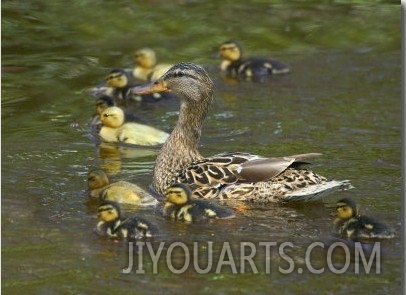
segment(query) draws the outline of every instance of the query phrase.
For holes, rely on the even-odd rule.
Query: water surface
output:
[[[348,294],[399,294],[401,287],[401,237],[381,243],[381,271],[356,274],[353,260],[344,274],[335,274],[327,268],[327,248],[335,242],[344,242],[354,251],[354,243],[338,240],[332,230],[333,206],[340,197],[351,197],[357,200],[364,214],[373,216],[401,232],[401,177],[400,22],[399,5],[383,2],[370,6],[343,3],[327,6],[315,1],[311,4],[256,1],[252,4],[232,1],[178,1],[176,5],[160,1],[137,3],[122,1],[74,1],[68,5],[62,1],[44,2],[2,1],[2,289],[5,294],[105,294],[113,292],[180,294],[193,291],[204,294],[249,293],[254,294]],[[210,155],[224,151],[248,151],[266,156],[279,156],[308,152],[322,152],[323,156],[315,160],[312,169],[330,178],[351,180],[356,189],[334,193],[319,204],[292,206],[272,204],[242,213],[232,220],[194,225],[174,224],[163,219],[152,210],[138,212],[160,226],[161,235],[151,242],[155,250],[165,241],[157,274],[152,273],[153,263],[147,251],[143,252],[145,274],[122,274],[128,263],[128,243],[119,243],[97,237],[94,233],[96,204],[87,199],[86,176],[89,169],[103,167],[115,179],[125,179],[146,187],[150,184],[156,149],[113,148],[99,145],[89,137],[89,123],[94,110],[94,100],[83,90],[100,82],[110,67],[129,66],[133,49],[149,46],[156,50],[160,60],[167,62],[190,61],[205,65],[215,83],[215,98],[204,126],[201,147],[202,155]],[[291,74],[268,79],[262,83],[226,80],[218,71],[218,61],[210,58],[217,44],[231,38],[242,40],[247,52],[281,59],[292,66]],[[202,268],[207,261],[204,255],[209,242],[213,242],[213,270],[206,274],[198,274],[192,264],[183,274],[173,274],[165,261],[169,246],[175,242],[183,242],[192,256],[193,242],[197,242]],[[251,242],[259,252],[253,259],[258,269],[258,274],[247,264],[245,274],[233,274],[233,269],[226,265],[215,273],[224,242],[229,242],[236,259],[237,272],[241,272],[239,253],[244,242]],[[162,106],[141,106],[136,113],[154,126],[170,131],[177,119],[177,102]],[[317,241],[326,246],[314,250],[311,262],[315,268],[325,267],[323,274],[313,274],[306,268],[305,253],[309,245]],[[291,274],[282,274],[278,268],[288,269],[289,263],[278,254],[277,248],[284,242],[293,243],[286,250],[296,266]],[[174,267],[180,269],[185,259],[184,251],[178,247],[172,253]],[[259,242],[277,242],[267,261]],[[334,253],[334,260],[338,269],[345,261],[343,253]],[[269,274],[264,270],[268,260],[271,266]],[[139,257],[134,251],[134,264]]]

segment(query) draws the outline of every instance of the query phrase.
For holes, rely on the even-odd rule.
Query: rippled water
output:
[[[333,206],[338,199],[345,196],[357,199],[363,213],[383,221],[401,232],[401,128],[399,6],[382,2],[374,7],[342,4],[326,6],[316,2],[306,5],[299,2],[290,5],[257,1],[253,4],[210,1],[180,1],[175,5],[160,1],[148,1],[142,4],[123,1],[74,1],[67,6],[63,1],[44,2],[2,1],[2,291],[6,294],[102,294],[114,292],[181,294],[191,292],[210,294],[246,293],[257,294],[348,294],[399,294],[401,287],[401,237],[381,242],[381,273],[376,275],[376,264],[369,273],[354,274],[356,265],[352,260],[344,274],[336,274],[328,270],[327,250],[335,241],[344,242],[352,252],[355,244],[337,239],[332,231]],[[121,272],[128,264],[128,243],[118,243],[94,236],[96,203],[88,201],[86,189],[87,171],[102,166],[116,179],[130,180],[146,188],[150,182],[156,149],[115,148],[107,145],[99,146],[89,135],[89,123],[94,110],[94,100],[83,90],[100,82],[109,68],[131,63],[132,50],[145,46],[153,47],[162,61],[174,62],[188,60],[205,65],[215,83],[215,98],[203,130],[201,148],[203,156],[225,151],[248,151],[266,156],[278,156],[308,152],[323,152],[323,156],[314,160],[313,169],[330,178],[351,180],[356,189],[333,194],[319,204],[291,206],[273,204],[241,213],[233,220],[191,225],[177,224],[166,221],[152,210],[138,212],[159,226],[161,234],[151,242],[155,250],[164,242],[157,273],[153,274],[153,262],[145,244],[142,255],[145,274],[136,274],[137,264],[129,275]],[[241,39],[250,53],[272,56],[291,64],[292,74],[272,78],[262,83],[226,80],[217,72],[218,61],[210,58],[216,44],[230,38]],[[141,107],[136,113],[152,125],[170,131],[177,119],[177,101],[167,105]],[[191,256],[196,242],[201,268],[205,265],[209,242],[213,242],[213,269],[207,274],[198,274],[192,264],[183,274],[174,274],[165,259],[170,251],[174,268],[180,269],[185,261],[185,250],[179,246],[171,250],[173,242],[182,242]],[[226,264],[215,273],[225,242],[229,242],[236,261],[237,272],[241,272],[240,251],[254,245],[258,253],[253,259],[259,274],[246,262],[246,274],[233,274],[233,268]],[[307,248],[314,242],[322,242],[326,249],[315,247],[310,261],[315,269],[326,268],[322,275],[311,274],[305,258]],[[291,242],[285,249],[295,266],[293,273],[283,274],[278,268],[289,269],[289,263],[279,255],[278,248],[285,242]],[[333,259],[338,269],[345,264],[344,254],[334,252]],[[268,258],[260,242],[276,242]],[[134,264],[139,260],[138,246],[134,245]],[[266,262],[270,264],[270,273],[266,273]]]

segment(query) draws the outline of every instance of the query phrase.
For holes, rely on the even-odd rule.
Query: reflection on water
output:
[[[268,294],[270,289],[282,294],[344,293],[397,294],[400,290],[400,237],[380,243],[381,272],[377,275],[375,263],[369,273],[355,274],[354,243],[337,239],[331,229],[336,199],[344,196],[356,198],[364,213],[383,221],[401,232],[400,209],[401,176],[400,171],[400,100],[399,15],[398,6],[382,3],[372,8],[363,5],[273,4],[264,1],[251,5],[235,2],[181,1],[175,5],[160,1],[133,3],[125,1],[73,1],[66,14],[66,3],[61,1],[44,2],[2,1],[2,288],[5,293],[63,293],[82,294],[131,292],[180,294],[192,288],[200,293],[217,294],[234,292]],[[150,242],[155,251],[164,243],[156,274],[152,274],[153,262],[145,245],[142,255],[146,274],[123,274],[121,270],[128,266],[128,243],[99,238],[93,232],[97,203],[87,197],[87,171],[101,166],[115,179],[132,181],[145,188],[149,186],[157,149],[100,144],[89,135],[95,101],[85,90],[102,81],[109,68],[129,65],[133,49],[144,46],[154,47],[160,60],[170,62],[189,60],[205,65],[215,83],[215,98],[204,126],[201,147],[203,156],[226,151],[248,151],[266,156],[277,156],[310,152],[323,152],[323,156],[314,160],[313,169],[331,178],[351,180],[356,189],[328,196],[322,203],[292,206],[273,204],[240,212],[231,220],[189,225],[169,222],[152,209],[135,212],[156,223],[161,234]],[[218,61],[209,58],[219,43],[230,38],[241,39],[248,53],[274,57],[289,62],[293,72],[283,77],[271,77],[262,83],[226,80],[217,72]],[[137,106],[133,111],[151,125],[170,132],[177,118],[177,101],[166,104]],[[202,256],[199,261],[201,269],[207,261],[209,242],[213,242],[213,269],[204,275],[198,274],[192,266],[180,274],[173,274],[165,258],[172,250],[173,267],[180,270],[187,256],[181,246],[169,250],[173,242],[181,242],[192,256],[195,241]],[[247,261],[245,275],[234,275],[232,265],[223,264],[219,273],[215,272],[225,242],[229,242],[237,270],[241,270],[240,252],[243,244],[247,256],[253,243],[259,253],[252,258],[260,273],[255,273]],[[352,259],[345,274],[336,274],[328,269],[327,251],[336,241],[348,246]],[[315,247],[310,260],[315,269],[326,268],[322,275],[311,274],[305,252],[313,242],[322,242],[325,248]],[[283,274],[278,268],[289,269],[290,263],[277,251],[284,242],[291,242],[284,250],[294,263],[293,273]],[[339,249],[331,255],[337,270],[346,265],[345,255]],[[267,257],[261,242],[273,242],[277,244]],[[363,243],[366,255],[373,250],[373,242]],[[134,248],[134,264],[140,260],[139,248]],[[269,274],[264,271],[267,261],[271,270]],[[134,213],[130,206],[124,210],[126,214]]]

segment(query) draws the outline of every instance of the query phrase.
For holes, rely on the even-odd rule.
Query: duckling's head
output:
[[[125,117],[124,112],[121,108],[116,106],[112,106],[107,108],[101,113],[100,118],[103,125],[107,127],[116,128],[120,127],[124,123]]]
[[[219,55],[225,59],[232,61],[236,61],[240,59],[242,56],[242,46],[237,41],[229,40],[230,41],[223,42],[219,47]]]
[[[100,116],[103,111],[107,108],[113,106],[114,106],[114,102],[112,98],[110,96],[104,95],[100,97],[96,100],[96,113]]]
[[[108,185],[109,184],[109,180],[107,174],[102,170],[93,170],[88,173],[88,188],[91,190],[102,188]]]
[[[118,69],[112,69],[109,73],[106,78],[106,84],[108,87],[123,88],[127,86],[128,84],[128,79],[126,74],[124,70],[122,69],[116,68]]]
[[[167,188],[165,192],[165,197],[166,195],[165,201],[176,205],[183,205],[187,203],[191,198],[192,193],[190,189],[187,185],[181,183],[177,183]]]
[[[121,213],[120,207],[117,202],[109,201],[105,201],[98,207],[98,211],[97,215],[99,220],[105,222],[111,222],[120,219]]]
[[[345,198],[338,201],[336,207],[337,214],[338,218],[345,220],[349,219],[358,215],[358,209],[356,204],[354,200],[347,198]]]
[[[185,101],[193,104],[194,102],[200,105],[207,105],[212,101],[213,87],[213,83],[206,71],[203,67],[189,62],[183,62],[174,65],[162,76],[157,80],[146,86],[140,86],[132,88],[132,92],[135,94],[147,94],[159,92],[165,92],[172,91],[181,101]]]
[[[136,65],[143,68],[147,68],[152,69],[156,64],[156,55],[154,51],[152,49],[148,48],[142,48],[135,51],[133,56],[133,60]]]

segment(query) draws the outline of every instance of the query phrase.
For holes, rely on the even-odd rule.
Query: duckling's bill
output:
[[[138,86],[131,88],[131,93],[134,94],[142,95],[145,94],[150,94],[160,92],[167,92],[171,91],[167,86],[165,82],[160,80],[158,80],[151,83]]]

